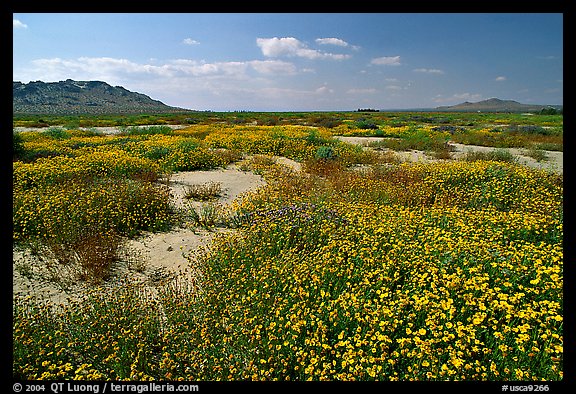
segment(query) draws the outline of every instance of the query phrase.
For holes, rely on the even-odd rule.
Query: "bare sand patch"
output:
[[[188,226],[165,233],[148,233],[129,242],[129,247],[133,250],[137,250],[148,262],[147,266],[153,269],[165,269],[176,273],[186,268],[188,263],[187,258],[188,254],[208,244],[217,233],[226,232],[231,230],[216,228],[210,231],[204,229]],[[177,209],[186,209],[186,205],[190,204],[194,207],[202,206],[203,202],[195,201],[189,201],[184,197],[187,186],[213,182],[222,184],[222,195],[212,202],[226,206],[230,205],[234,200],[242,198],[243,194],[265,185],[264,181],[261,176],[252,173],[239,170],[237,165],[233,164],[224,169],[219,169],[203,171],[186,171],[173,174],[170,179],[169,184],[173,197],[173,201]]]

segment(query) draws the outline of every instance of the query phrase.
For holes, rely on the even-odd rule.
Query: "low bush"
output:
[[[222,192],[222,184],[217,182],[209,182],[201,184],[194,184],[186,186],[184,193],[184,197],[188,199],[195,200],[204,201],[216,199],[217,197],[221,196]]]
[[[519,160],[511,153],[507,150],[503,149],[497,149],[486,152],[482,151],[475,151],[468,149],[463,159],[466,161],[477,161],[481,160],[492,161],[505,162],[514,163]]]

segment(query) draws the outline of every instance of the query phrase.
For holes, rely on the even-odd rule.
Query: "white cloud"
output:
[[[263,55],[268,57],[289,56],[301,56],[301,52],[303,49],[303,44],[298,40],[292,37],[280,38],[275,37],[270,39],[262,38],[257,38],[256,43],[261,48]]]
[[[280,89],[277,76],[291,76],[301,72],[292,62],[275,59],[240,61],[206,62],[189,59],[177,59],[161,62],[157,60],[138,62],[126,59],[107,57],[81,57],[72,59],[58,58],[38,59],[29,64],[27,69],[14,70],[13,78],[24,82],[38,80],[49,82],[65,80],[69,78],[75,80],[100,80],[115,86],[119,85],[131,90],[144,93],[169,105],[182,106],[188,108],[222,108],[223,104],[242,109],[252,100],[256,100],[263,109],[276,102],[281,103],[289,99],[303,104],[305,97],[311,100],[309,106],[314,103],[312,97],[321,98],[332,90],[322,85],[320,89],[313,88],[301,92],[293,91],[285,97],[280,93],[269,102],[268,96],[259,96],[262,91]]]
[[[507,78],[504,76],[499,76],[495,78],[495,81],[505,81]]]
[[[28,26],[19,20],[17,19],[13,19],[13,29],[24,28],[24,29],[29,27]]]
[[[342,60],[350,58],[350,55],[342,54],[335,54],[308,48],[304,43],[293,37],[286,37],[280,38],[275,37],[271,38],[257,38],[256,42],[265,57],[279,57],[283,56],[292,57],[301,57],[311,59],[323,59]]]
[[[291,63],[282,61],[272,60],[263,60],[265,61],[258,60],[254,60],[247,63],[256,71],[262,74],[281,74],[292,75],[296,73],[296,67]]]
[[[433,102],[440,103],[454,103],[458,104],[463,101],[470,101],[474,102],[479,101],[483,98],[481,94],[465,92],[466,93],[456,93],[450,96],[446,97],[442,95],[438,95],[432,99]]]
[[[297,73],[296,67],[292,63],[276,60],[269,60],[237,61],[206,63],[188,59],[177,59],[158,65],[137,63],[130,60],[106,57],[82,57],[70,60],[58,58],[44,59],[37,59],[32,62],[34,67],[32,71],[35,75],[33,79],[50,80],[55,80],[71,78],[88,79],[120,80],[124,77],[143,78],[154,76],[166,78],[181,77],[224,76],[238,79],[247,77],[248,69],[263,75],[292,75]]]
[[[444,74],[444,71],[443,71],[439,69],[418,68],[413,70],[415,72],[433,74]]]
[[[354,88],[350,89],[345,93],[350,94],[372,94],[377,93],[377,90],[374,88]]]
[[[320,94],[330,93],[334,93],[334,90],[329,88],[325,85],[320,87],[315,90],[315,93]]]
[[[380,57],[372,59],[370,63],[376,65],[387,65],[394,66],[401,65],[400,60],[400,56],[383,56],[385,57]]]
[[[474,94],[466,92],[467,93],[454,94],[452,97],[459,99],[472,100],[479,100],[483,97],[482,96],[481,94]]]
[[[186,38],[181,42],[186,45],[199,45],[200,43],[200,42],[191,38]]]
[[[360,48],[359,47],[354,45],[351,45],[347,42],[341,39],[332,37],[330,38],[316,38],[315,42],[320,45],[332,45],[344,47],[349,47],[356,50]]]

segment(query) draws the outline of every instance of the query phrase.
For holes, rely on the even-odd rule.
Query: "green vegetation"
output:
[[[72,116],[42,115],[24,115],[14,114],[13,119],[13,127],[35,127],[66,126],[66,128],[109,126],[132,126],[174,124],[241,124],[254,123],[262,125],[270,121],[276,121],[278,125],[304,125],[324,127],[334,127],[340,124],[350,122],[369,122],[377,125],[394,124],[398,126],[411,125],[448,125],[462,127],[483,127],[487,125],[494,125],[498,127],[509,125],[533,125],[542,127],[555,126],[562,128],[563,115],[559,114],[548,114],[544,113],[527,115],[511,113],[449,113],[401,112],[250,112],[224,112],[202,111],[165,114],[115,115],[76,115]]]
[[[184,121],[176,115],[135,116],[119,135],[101,135],[88,131],[58,128],[44,132],[13,133],[13,240],[16,247],[29,248],[62,267],[75,267],[79,279],[93,286],[83,298],[60,306],[15,296],[13,303],[13,378],[20,380],[338,380],[395,380],[556,381],[563,380],[563,176],[518,165],[499,145],[519,144],[529,147],[562,143],[562,117],[557,115],[366,113],[299,114],[215,113],[186,114],[190,126],[177,131],[160,126],[136,129],[131,126],[150,121],[149,125]],[[167,278],[152,291],[141,283],[131,282],[105,286],[123,251],[124,242],[144,231],[163,232],[182,222],[208,229],[221,225],[235,230],[215,236],[211,247],[188,256],[191,278]],[[235,162],[244,170],[262,174],[267,183],[227,208],[211,200],[223,191],[218,184],[201,184],[188,190],[188,208],[180,211],[172,205],[166,179],[176,171],[217,168]],[[341,142],[334,135],[385,137],[380,147],[427,150],[442,156],[447,141],[471,140],[495,147],[493,151],[461,160],[432,163],[400,163],[384,153]],[[302,162],[302,172],[276,162],[275,155]],[[335,122],[333,128],[303,125],[314,120],[318,123]],[[357,128],[360,119],[378,124],[377,128]],[[34,274],[21,264],[17,271],[29,276]],[[112,117],[100,120],[118,122]]]
[[[477,151],[467,150],[465,155],[464,160],[469,161],[486,161],[509,162],[513,163],[518,161],[510,152],[500,149],[496,149],[488,152]]]

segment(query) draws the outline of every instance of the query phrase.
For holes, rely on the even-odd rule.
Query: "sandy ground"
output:
[[[186,226],[167,233],[149,233],[129,242],[129,249],[138,251],[147,261],[147,266],[155,270],[165,270],[173,272],[184,270],[187,266],[188,261],[186,256],[190,253],[207,244],[218,233],[227,230],[216,228],[212,231],[190,226]],[[222,195],[213,202],[225,206],[231,204],[236,198],[241,198],[244,193],[254,190],[265,184],[261,176],[239,170],[235,165],[231,165],[224,169],[205,171],[189,171],[173,174],[170,180],[170,186],[175,204],[178,208],[186,209],[187,203],[198,209],[203,203],[196,201],[187,202],[184,196],[186,187],[193,184],[219,183],[222,188]]]
[[[563,152],[551,151],[545,151],[547,156],[547,160],[539,162],[527,155],[527,150],[519,148],[501,148],[509,152],[517,158],[519,163],[534,168],[542,169],[558,173],[563,174]],[[465,156],[468,150],[475,151],[490,152],[497,148],[472,145],[466,145],[450,142],[454,149],[452,153],[452,158],[457,160]],[[434,161],[434,159],[426,155],[425,152],[416,150],[405,152],[395,152],[404,161]],[[337,136],[339,140],[350,143],[361,145],[368,148],[368,145],[373,142],[385,140],[385,137],[359,137]]]

